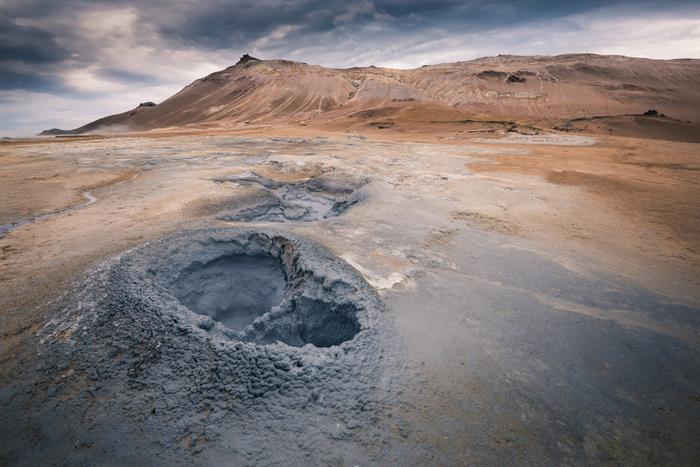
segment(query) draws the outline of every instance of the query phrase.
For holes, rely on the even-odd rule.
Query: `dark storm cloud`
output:
[[[52,35],[72,35],[68,26],[64,29],[52,27],[47,32],[35,27],[21,27],[12,24],[12,18],[38,19],[59,16],[66,17],[77,12],[127,6],[137,11],[141,20],[154,26],[166,39],[212,49],[242,45],[268,34],[280,25],[298,25],[297,34],[329,31],[350,25],[375,20],[377,14],[383,14],[385,19],[403,20],[412,23],[457,25],[474,30],[482,30],[494,27],[568,15],[598,7],[631,3],[627,1],[580,0],[576,2],[542,0],[506,1],[463,1],[441,0],[428,2],[412,0],[357,0],[353,1],[335,0],[301,0],[213,1],[205,2],[156,0],[147,2],[128,0],[96,1],[92,0],[63,0],[59,1],[10,1],[0,5],[0,10],[4,10],[4,20],[0,19],[0,32],[4,44],[14,44],[14,48],[3,53],[23,56],[26,60],[59,59],[65,51],[56,44]],[[642,8],[652,6],[655,2],[635,2]],[[673,4],[693,3],[682,1]]]
[[[56,43],[53,36],[47,32],[35,27],[18,25],[8,16],[0,15],[0,90],[24,89],[51,90],[54,86],[50,79],[42,78],[40,72],[42,68],[51,67],[65,59],[68,52]]]
[[[324,1],[309,1],[291,2],[270,0],[257,2],[238,2],[235,6],[228,3],[216,3],[185,15],[174,23],[161,25],[160,30],[169,38],[186,41],[209,47],[220,48],[229,47],[233,44],[254,40],[269,33],[276,27],[283,24],[300,24],[306,29],[313,30],[330,28],[333,23],[327,20],[332,18],[331,10],[324,8]]]
[[[0,14],[0,61],[7,62],[14,61],[30,63],[53,63],[62,60],[68,52],[57,44],[52,34],[48,32],[35,27],[17,25],[11,17]]]
[[[55,84],[52,80],[36,76],[31,74],[14,72],[10,70],[0,69],[0,90],[30,89],[44,91],[52,91],[56,89]]]
[[[396,28],[406,28],[406,35],[412,33],[407,27],[418,24],[446,26],[455,31],[464,28],[475,31],[558,18],[602,7],[634,4],[637,9],[663,9],[685,5],[695,5],[694,1],[681,0],[673,2],[614,0],[579,0],[575,2],[544,0],[498,1],[464,1],[442,0],[433,1],[401,0],[359,0],[353,1],[331,0],[303,0],[295,1],[273,0],[234,2],[212,2],[192,8],[170,6],[171,11],[181,13],[175,22],[159,25],[160,31],[169,38],[212,48],[224,48],[252,41],[269,33],[280,25],[296,25],[299,29],[294,33],[298,37],[304,33],[325,32],[380,19],[397,21]]]
[[[557,6],[558,1],[551,10],[532,10],[531,3],[554,3],[550,2],[520,2],[518,6],[510,2],[481,2],[447,1],[424,2],[414,1],[327,1],[303,0],[299,1],[265,0],[254,2],[236,2],[235,7],[228,2],[215,2],[190,11],[174,22],[160,26],[161,33],[174,40],[180,40],[206,47],[221,48],[252,41],[268,34],[281,25],[298,25],[297,35],[330,31],[375,20],[377,15],[382,15],[385,20],[402,20],[413,24],[420,23],[459,22],[472,29],[485,29],[504,22],[512,22],[539,15],[551,16],[565,12],[566,8]],[[583,5],[567,8],[581,10]],[[604,2],[582,2],[590,5]]]
[[[176,1],[154,0],[147,2],[131,0],[88,0],[36,1],[17,0],[0,2],[0,61],[17,61],[28,64],[57,63],[72,57],[90,58],[99,44],[81,43],[82,38],[73,34],[70,16],[80,12],[127,6],[133,10],[141,21],[158,31],[164,42],[213,50],[245,47],[256,40],[273,32],[280,26],[295,26],[289,36],[298,40],[301,48],[313,34],[345,29],[377,20],[387,23],[387,29],[410,37],[421,32],[414,30],[416,26],[440,26],[457,34],[460,30],[479,31],[562,17],[605,6],[631,4],[627,1],[580,0],[576,2],[544,0],[501,1],[468,1],[437,0],[428,2],[413,0],[310,0]],[[656,8],[661,9],[693,4],[692,0],[671,2],[633,2],[638,9]],[[67,43],[68,49],[57,42]]]

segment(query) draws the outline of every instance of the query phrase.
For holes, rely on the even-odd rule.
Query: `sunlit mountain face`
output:
[[[654,2],[606,1],[557,2],[553,1],[446,1],[428,2],[406,1],[199,1],[90,1],[86,0],[46,1],[3,0],[0,9],[0,135],[34,134],[38,128],[76,127],[95,118],[124,111],[146,101],[160,102],[193,80],[236,63],[244,52],[264,59],[281,58],[339,68],[370,65],[407,68],[501,54],[536,55],[584,52],[668,59],[700,56],[697,44],[697,6],[691,1]]]

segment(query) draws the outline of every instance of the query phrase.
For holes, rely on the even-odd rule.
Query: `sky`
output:
[[[235,0],[0,0],[0,136],[29,136],[48,128],[75,128],[99,117],[128,110],[145,101],[162,101],[196,79],[236,63],[245,52],[262,59],[281,58],[340,68],[371,65],[404,68],[471,59],[498,54],[551,55],[566,53],[617,54],[660,59],[700,58],[700,5],[699,1],[595,0],[523,0],[519,1],[449,0],[418,1],[414,0]]]

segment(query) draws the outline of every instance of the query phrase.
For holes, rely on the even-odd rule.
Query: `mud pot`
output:
[[[338,282],[330,288],[323,288],[323,278],[316,278],[308,273],[314,269],[301,268],[298,262],[299,248],[292,242],[279,234],[271,238],[263,233],[223,243],[213,242],[192,245],[185,251],[169,251],[162,257],[167,259],[156,267],[152,263],[149,269],[156,279],[154,288],[149,292],[153,295],[164,293],[163,308],[167,311],[169,302],[167,295],[169,291],[190,312],[198,327],[220,336],[243,341],[253,341],[266,344],[278,342],[299,347],[309,344],[319,347],[330,347],[351,340],[361,331],[359,314],[361,303],[343,295],[355,288],[346,281]],[[181,309],[180,314],[189,315],[187,311]]]
[[[57,435],[42,441],[61,462],[83,463],[96,448],[111,450],[128,438],[129,448],[120,452],[138,454],[140,446],[166,439],[188,450],[201,450],[201,443],[234,436],[236,446],[258,459],[266,456],[266,438],[291,436],[298,426],[311,420],[334,428],[341,419],[345,426],[360,427],[367,423],[386,390],[382,381],[383,368],[393,352],[385,352],[388,333],[383,316],[383,305],[375,292],[356,271],[325,248],[305,239],[273,230],[227,228],[187,231],[133,249],[93,270],[75,285],[75,294],[63,305],[61,314],[41,331],[43,365],[37,371],[54,382],[46,393],[20,392],[11,406],[21,408],[27,396],[41,408],[36,415],[44,427]],[[149,434],[127,432],[145,418],[154,431]],[[54,443],[56,439],[85,439],[84,448]],[[90,394],[90,409],[85,413],[85,397]]]
[[[340,215],[352,206],[364,199],[365,195],[360,189],[368,183],[368,179],[345,175],[320,175],[301,182],[281,182],[253,173],[245,173],[213,180],[219,183],[230,183],[240,186],[258,188],[231,202],[218,217],[220,220],[240,222],[288,222],[292,221],[303,222],[317,221]]]

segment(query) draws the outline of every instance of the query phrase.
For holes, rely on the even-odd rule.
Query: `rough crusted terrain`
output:
[[[272,137],[247,130],[236,133],[163,134],[53,141],[12,142],[0,144],[4,225],[83,203],[83,192],[90,191],[96,202],[17,226],[0,238],[1,408],[13,421],[2,425],[2,463],[187,464],[409,464],[560,463],[691,464],[697,457],[700,373],[698,220],[697,144],[551,132],[524,136],[499,127],[492,132],[465,133],[463,128],[440,126],[440,132],[411,134],[373,128],[362,135],[279,126]],[[308,273],[302,279],[331,278],[327,287],[290,287],[335,303],[341,299],[360,306],[340,307],[345,316],[360,316],[338,346],[300,346],[297,339],[281,345],[248,332],[229,331],[183,305],[191,291],[173,285],[220,275],[236,261],[218,263],[202,275],[203,256],[237,255],[288,258],[264,238],[296,245]],[[241,201],[250,202],[251,185],[224,182],[253,174],[277,182],[268,186],[319,187],[313,180],[366,182],[357,203],[338,215],[305,222],[275,219],[228,222],[218,219]],[[241,246],[252,236],[264,235],[260,252]],[[285,266],[285,277],[292,277],[298,266]],[[321,192],[334,193],[327,182]]]
[[[389,388],[382,365],[392,365],[383,352],[389,341],[380,298],[355,271],[319,245],[281,232],[219,228],[185,232],[134,249],[90,272],[40,335],[41,366],[26,370],[45,385],[33,385],[15,393],[5,415],[15,420],[28,415],[28,420],[5,439],[4,450],[14,453],[5,460],[13,464],[153,463],[153,447],[160,446],[159,462],[178,464],[185,455],[198,455],[199,462],[216,463],[228,458],[234,463],[306,463],[308,458],[333,456],[334,450],[325,437],[341,439],[375,419]],[[278,260],[287,284],[283,300],[242,332],[235,332],[209,317],[192,311],[179,302],[180,280],[195,281],[206,288],[207,278],[195,278],[198,272],[221,258],[241,256],[260,261],[267,255]],[[241,261],[228,264],[228,287],[237,288],[236,271]],[[34,425],[40,429],[40,437],[23,428]],[[311,424],[301,439],[296,439],[303,426]],[[368,462],[369,452],[363,452],[357,461]],[[26,405],[35,407],[26,415]]]

